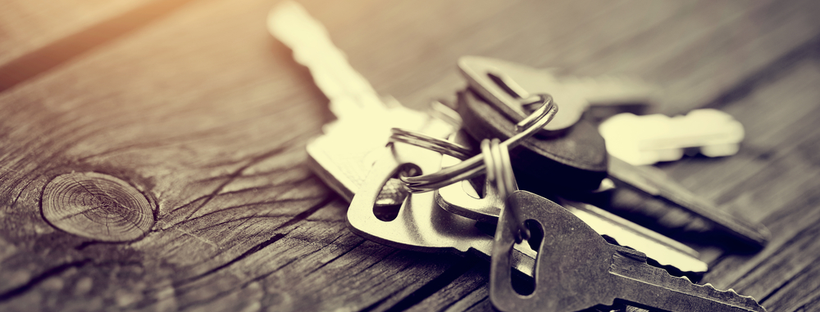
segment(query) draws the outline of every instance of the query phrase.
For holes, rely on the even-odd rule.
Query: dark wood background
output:
[[[272,0],[119,0],[5,0],[0,9],[0,311],[172,310],[275,311],[340,310],[488,310],[488,264],[474,257],[425,254],[394,249],[365,240],[346,230],[346,204],[307,168],[305,144],[332,116],[307,70],[294,62],[288,49],[268,35],[265,22]],[[727,254],[716,248],[700,248],[712,270],[702,280],[755,297],[770,311],[820,311],[820,208],[820,126],[820,1],[373,1],[304,1],[300,2],[328,28],[334,41],[380,94],[391,95],[407,106],[422,109],[432,98],[449,98],[465,85],[454,64],[459,56],[468,54],[495,57],[539,67],[555,67],[574,75],[631,74],[659,84],[666,92],[655,111],[672,115],[703,107],[720,108],[744,124],[747,137],[738,155],[720,159],[694,157],[659,166],[668,175],[725,210],[767,225],[774,236],[765,250],[749,255]],[[78,224],[74,214],[46,221],[40,205],[63,204],[81,214],[105,206],[100,224]],[[116,230],[135,215],[148,224],[136,240]],[[71,232],[83,226],[106,228],[109,234],[91,238]],[[45,190],[54,177],[76,187]],[[143,202],[119,203],[117,196],[141,195]]]

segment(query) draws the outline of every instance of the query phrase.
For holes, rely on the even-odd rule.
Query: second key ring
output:
[[[389,139],[389,142],[400,142],[420,147],[463,160],[470,158],[470,157],[476,153],[472,150],[459,144],[423,134],[398,128],[391,128],[392,133]]]
[[[485,168],[482,155],[476,155],[453,166],[445,168],[437,172],[420,176],[406,177],[401,178],[410,190],[414,192],[421,192],[432,191],[459,181],[477,176],[483,172]],[[547,94],[538,94],[538,99],[543,105],[529,116],[516,125],[516,129],[524,129],[500,144],[509,149],[516,146],[524,139],[536,133],[541,128],[553,119],[558,109],[557,105],[552,101],[552,97]]]

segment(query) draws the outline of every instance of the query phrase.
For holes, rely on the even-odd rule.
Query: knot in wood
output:
[[[99,173],[88,172],[86,173],[73,173],[57,176],[47,184],[43,192],[41,203],[43,217],[53,226],[69,233],[101,241],[112,242],[119,242],[135,240],[141,237],[150,230],[154,223],[153,207],[143,194],[125,182],[117,178]]]

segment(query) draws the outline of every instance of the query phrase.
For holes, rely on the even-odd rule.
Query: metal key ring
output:
[[[503,203],[503,210],[512,210],[510,215],[514,220],[515,225],[512,229],[516,242],[520,243],[522,241],[530,238],[531,233],[524,223],[524,219],[519,206],[509,204],[509,196],[518,189],[512,167],[508,149],[501,144],[498,138],[491,139],[493,140],[484,139],[481,144],[482,153],[484,156],[484,161],[486,168],[486,183],[494,185],[490,189],[492,194],[487,194],[487,196],[496,196],[499,203]]]
[[[456,165],[446,168],[434,173],[419,176],[405,177],[400,178],[412,192],[421,192],[432,191],[459,181],[477,176],[483,172],[485,168],[482,155],[476,155]],[[521,132],[499,144],[509,149],[516,146],[524,139],[534,134],[553,119],[558,109],[557,105],[552,101],[552,97],[547,94],[538,94],[540,102],[545,103],[541,107],[516,125],[516,130]]]
[[[416,132],[397,128],[391,128],[392,133],[389,139],[389,142],[400,142],[431,150],[442,154],[447,155],[463,160],[470,158],[475,152],[464,146],[448,141]]]

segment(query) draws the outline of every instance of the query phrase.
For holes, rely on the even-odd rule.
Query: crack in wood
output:
[[[278,241],[286,236],[286,234],[279,233],[274,235],[267,240],[257,244],[250,248],[240,255],[223,264],[195,276],[184,279],[173,284],[176,287],[180,287],[200,279],[206,276],[213,274],[234,264],[257,252],[270,245]]]
[[[380,263],[384,260],[396,254],[401,251],[401,250],[393,248],[395,250],[393,250],[369,265],[361,270],[352,275],[357,276],[363,272],[369,271],[372,267]]]
[[[816,304],[820,296],[820,289],[813,291],[810,295],[806,296],[801,300],[791,306],[787,309],[783,309],[786,311],[805,311],[810,304]]]
[[[384,311],[395,312],[406,310],[442,289],[473,268],[476,264],[475,259],[466,257],[457,263],[455,263],[441,274],[426,283],[414,291],[392,306]]]
[[[305,274],[305,277],[309,276],[317,272],[331,263],[350,253],[353,250],[357,248],[362,245],[365,241],[365,239],[361,239],[358,243],[328,261],[323,263]],[[341,234],[328,244],[328,246],[332,244],[342,237]]]
[[[181,222],[169,228],[177,227],[177,226],[189,223],[217,214],[229,212],[232,210],[236,209],[260,206],[302,202],[319,198],[320,197],[306,197],[304,198],[299,198],[281,199],[273,201],[266,201],[250,203],[223,208],[219,210],[206,213],[183,222]],[[241,219],[258,216],[259,217],[283,217],[289,215],[283,214],[261,214],[257,215],[253,215],[232,220],[227,220],[220,223],[216,223],[200,229],[204,229]]]
[[[226,212],[230,210],[258,206],[300,202],[318,198],[319,197],[307,197],[279,199],[282,194],[278,194],[270,200],[266,200],[258,202],[254,202],[231,206],[212,211],[171,224],[164,227],[163,229],[169,229],[180,226],[214,215]],[[303,178],[263,187],[256,187],[221,193],[212,199],[220,197],[254,192],[266,189],[287,186],[290,191],[305,182],[314,180],[314,176],[307,176]],[[232,220],[228,220],[218,223],[212,224],[206,228],[227,223],[238,220],[256,216],[265,217],[287,216],[285,215],[257,215],[239,218]],[[188,207],[199,201],[203,201],[211,195],[206,195],[195,199],[179,207],[174,209],[174,211]],[[164,219],[168,218],[167,214]]]
[[[218,250],[222,248],[215,243],[209,240],[202,238],[201,236],[195,235],[180,228],[175,228],[175,230],[180,232],[195,239],[211,246]]]
[[[477,301],[465,309],[465,311],[469,311],[477,307],[481,304],[485,304],[488,299],[489,301],[489,297],[487,296],[486,296],[481,299],[482,300]]]
[[[791,278],[783,280],[781,284],[771,290],[758,301],[762,304],[770,298],[778,294],[781,290],[786,289],[789,284],[793,281],[794,277],[803,276],[817,268],[812,264],[816,264],[816,259],[813,261],[806,261],[801,269],[795,272],[791,272]],[[802,230],[797,233],[789,240],[781,245],[779,249],[772,254],[790,254],[787,249],[794,249],[797,241],[801,240],[805,240],[806,237],[816,237],[820,231],[820,226],[814,226]],[[762,261],[749,270],[749,271],[732,284],[737,284],[745,278],[749,277],[754,272],[762,270],[767,266],[771,266],[773,262],[777,263],[776,261],[781,259],[776,258],[771,261]],[[801,250],[806,250],[810,248],[804,245],[812,242],[807,242],[802,245],[799,245]],[[749,282],[743,283],[748,284]]]
[[[482,289],[486,289],[487,285],[486,281],[485,283],[481,284],[479,284],[471,289],[467,293],[461,300],[468,298],[473,294]],[[452,307],[459,303],[459,299],[448,303],[441,308],[440,311],[447,311]],[[479,303],[480,301],[475,303],[466,309],[463,310],[467,310],[474,305]]]
[[[195,276],[184,279],[175,283],[175,286],[181,286],[192,282],[217,272],[230,266],[261,250],[285,237],[288,234],[277,233],[265,241],[257,244],[247,250],[240,255],[230,260],[223,264]],[[325,198],[324,200],[310,207],[301,213],[294,216],[287,221],[272,229],[272,231],[276,231],[302,221],[317,211],[325,206],[333,200],[332,198]]]
[[[23,294],[45,280],[49,278],[60,274],[71,268],[79,268],[92,262],[91,258],[75,261],[62,264],[51,268],[28,280],[29,281],[22,285],[2,293],[0,293],[0,301],[7,300]]]
[[[279,173],[288,172],[301,169],[305,165],[301,164],[293,167],[285,167],[277,168],[267,171],[258,172],[251,174],[245,174],[240,177],[244,178],[261,177]],[[213,176],[215,177],[210,177],[199,179],[192,181],[192,183],[203,183],[215,181],[223,179],[230,178],[223,176]]]
[[[360,310],[362,312],[367,312],[372,311],[379,307],[380,306],[392,297],[399,293],[407,287],[405,286],[406,287],[401,287],[398,289],[388,294],[381,299],[375,302]]]
[[[288,261],[282,265],[269,272],[262,275],[254,278],[242,284],[241,286],[231,290],[221,292],[209,298],[204,300],[194,301],[179,307],[179,310],[185,310],[192,307],[200,306],[204,304],[210,303],[221,298],[229,295],[246,288],[253,284],[262,280],[277,272],[295,262],[303,258],[304,257],[297,257]],[[146,307],[145,304],[142,308]]]
[[[219,193],[216,197],[224,196],[241,195],[249,193],[286,187],[282,193],[293,189],[305,182],[317,180],[313,175],[306,175],[306,176],[298,179],[263,185],[223,192]],[[209,213],[218,212],[230,208],[246,206],[258,204],[271,204],[276,203],[278,199],[282,194],[277,194],[272,198],[261,202],[249,203],[223,208]],[[197,201],[205,200],[211,196],[207,195],[201,196],[173,210],[178,210],[191,205]],[[194,219],[203,216],[205,214],[191,218]]]
[[[214,198],[228,185],[233,182],[236,178],[240,177],[245,170],[263,161],[268,158],[281,153],[289,149],[300,136],[296,136],[296,137],[289,139],[276,148],[260,155],[252,158],[244,165],[227,176],[228,180],[222,183],[206,197],[204,201],[196,208],[191,211],[183,220],[186,221],[200,209],[209,203]]]
[[[36,179],[37,178],[29,178],[29,181],[24,184],[20,189],[20,190],[13,200],[10,205],[11,207],[15,207],[19,199],[22,195],[27,187],[31,185]]]

